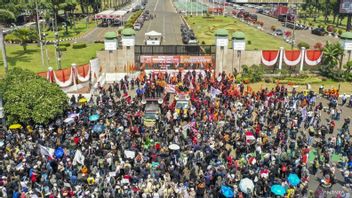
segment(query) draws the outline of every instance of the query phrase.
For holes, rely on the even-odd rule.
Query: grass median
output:
[[[211,44],[215,44],[215,39],[214,32],[218,29],[225,29],[229,31],[229,37],[230,39],[233,32],[238,31],[242,31],[246,36],[246,42],[247,40],[246,49],[249,50],[257,50],[278,49],[279,47],[283,47],[287,49],[291,49],[291,45],[280,39],[261,31],[242,22],[237,19],[230,17],[219,16],[211,17],[195,16],[190,17],[186,17],[187,22],[191,27],[196,35],[197,38],[200,43]],[[230,41],[230,48],[232,45]]]
[[[57,65],[55,53],[55,49],[53,45],[49,45],[44,48],[44,54],[44,58],[46,65],[45,67],[42,66],[41,61],[41,57],[40,48],[36,45],[31,45],[27,46],[27,51],[23,51],[22,46],[18,45],[7,45],[6,48],[8,64],[9,69],[15,67],[19,67],[24,69],[28,69],[34,72],[38,72],[47,71],[48,67],[49,66],[53,67],[56,71]],[[63,51],[61,59],[62,61],[62,68],[70,67],[72,63],[76,63],[78,65],[88,63],[90,59],[96,57],[96,51],[102,50],[104,44],[98,43],[92,44],[87,44],[87,47],[82,49],[73,49],[72,45],[66,48],[67,51]],[[4,66],[1,58],[0,65],[0,77],[4,76]],[[46,50],[48,55],[46,57]]]

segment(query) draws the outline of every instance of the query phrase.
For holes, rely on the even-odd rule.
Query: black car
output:
[[[321,36],[324,36],[328,34],[327,31],[326,31],[322,28],[318,28],[314,29],[310,32],[313,34]]]
[[[256,12],[256,13],[263,14],[264,13],[264,9],[260,8],[261,9],[257,9]]]

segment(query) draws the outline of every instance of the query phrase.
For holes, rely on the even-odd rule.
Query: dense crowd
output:
[[[47,126],[26,126],[1,132],[0,179],[0,197],[155,197],[191,197],[315,197],[314,191],[318,188],[309,185],[309,180],[322,171],[320,187],[330,188],[337,182],[335,177],[340,170],[344,177],[343,188],[338,196],[347,197],[351,182],[352,150],[349,128],[351,119],[341,117],[341,105],[336,97],[328,97],[329,104],[325,106],[314,92],[303,93],[278,85],[272,89],[264,88],[254,92],[251,87],[243,84],[236,84],[233,76],[223,73],[216,76],[212,73],[181,72],[175,75],[159,74],[144,74],[135,79],[126,78],[107,86],[99,86],[96,94],[86,101],[82,96],[70,98],[70,107],[64,118],[59,118]],[[144,99],[162,97],[161,112],[152,128],[143,125]],[[187,109],[181,109],[179,113],[175,113],[174,93],[167,93],[166,87],[175,85],[176,92],[189,95],[191,106]],[[337,127],[335,122],[342,118],[344,122],[343,127]],[[341,158],[339,163],[334,162],[333,156],[339,154]]]

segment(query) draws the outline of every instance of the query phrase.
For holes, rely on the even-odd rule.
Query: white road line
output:
[[[157,2],[156,3],[153,11],[155,12],[158,4],[159,0],[157,0]]]

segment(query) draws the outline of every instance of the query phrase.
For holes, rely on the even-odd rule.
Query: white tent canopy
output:
[[[150,31],[150,32],[145,33],[145,36],[161,36],[162,34],[158,32],[154,31]]]
[[[95,19],[115,19],[123,17],[126,13],[127,15],[127,11],[123,10],[116,10],[118,11],[110,10],[106,10],[104,11],[103,11],[95,15]]]

